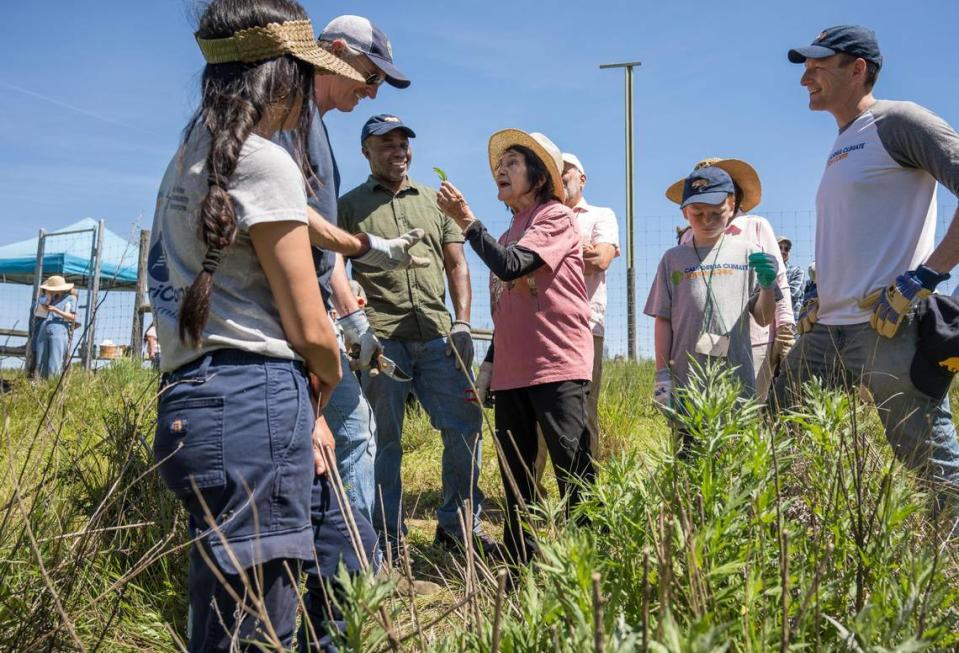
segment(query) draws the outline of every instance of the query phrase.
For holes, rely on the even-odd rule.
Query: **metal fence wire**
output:
[[[636,350],[639,358],[653,358],[653,320],[642,313],[662,253],[676,244],[676,229],[686,224],[679,210],[668,216],[638,216],[635,221],[635,311]],[[138,356],[143,351],[140,335],[152,320],[148,315],[144,323],[134,331],[136,293],[130,290],[112,288],[109,279],[101,279],[102,283],[91,311],[95,318],[92,339],[94,365],[103,364],[105,360],[97,358],[107,343],[128,347]],[[14,334],[27,331],[33,310],[32,289],[29,285],[11,284],[0,278],[0,364],[4,367],[22,367],[24,359],[14,354],[24,348],[26,338]],[[608,298],[603,356],[612,359],[628,356],[628,314],[625,251],[612,264],[607,275]],[[807,270],[814,257],[815,212],[811,210],[761,212],[772,225],[777,236],[787,236],[792,242],[790,263]],[[490,314],[488,270],[467,246],[466,251],[471,273],[472,289],[472,327],[481,332],[491,331],[493,326]],[[140,229],[134,225],[121,244],[115,242],[104,248],[103,258],[137,265]],[[86,310],[93,296],[81,288],[78,305],[78,326],[74,340],[74,356],[81,356],[83,338],[79,336],[87,326]],[[67,242],[61,239],[84,239],[83,246],[91,245],[94,234],[89,233],[47,234],[48,251],[78,242]],[[939,205],[936,242],[942,238],[952,218],[955,206]],[[506,214],[492,218],[488,225],[492,233],[499,233],[508,227],[509,218]],[[479,335],[476,340],[476,361],[482,360],[488,346],[486,335]],[[956,286],[957,280],[949,280],[940,287],[941,292],[950,293]],[[621,215],[620,220],[621,246],[625,248],[625,225]],[[137,333],[137,343],[131,342],[131,333]],[[80,285],[89,285],[90,279],[83,278]],[[44,270],[44,279],[51,273]]]

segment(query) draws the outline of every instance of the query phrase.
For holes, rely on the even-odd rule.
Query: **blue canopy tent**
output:
[[[59,274],[82,287],[92,282],[94,261],[90,251],[99,221],[89,218],[85,218],[75,223],[46,234],[42,270],[44,276]],[[100,288],[134,289],[137,281],[138,245],[104,228],[100,268]],[[33,238],[0,247],[0,282],[24,284],[33,284],[37,258],[38,238]],[[91,238],[55,238],[57,233],[89,231]]]

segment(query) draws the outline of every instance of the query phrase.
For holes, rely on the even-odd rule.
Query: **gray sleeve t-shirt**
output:
[[[152,231],[148,261],[148,283],[159,343],[163,351],[162,371],[171,371],[209,351],[226,348],[233,348],[278,358],[291,359],[299,358],[284,336],[277,307],[267,279],[260,265],[250,239],[249,230],[253,225],[266,222],[307,222],[305,183],[299,168],[283,148],[254,134],[243,145],[235,172],[229,180],[228,193],[233,202],[238,228],[234,243],[224,250],[221,262],[214,275],[209,319],[198,348],[180,341],[177,326],[180,302],[201,269],[206,249],[199,236],[198,221],[199,209],[208,189],[206,165],[211,136],[203,126],[197,126],[169,164],[159,191]]]
[[[959,194],[959,135],[938,115],[912,102],[879,100],[841,129],[827,157],[816,200],[817,217],[815,254],[819,303],[818,322],[827,325],[863,324],[869,321],[872,309],[861,307],[858,302],[875,290],[886,287],[900,275],[926,261],[934,249],[937,217],[936,182],[940,182],[953,193]]]
[[[702,365],[711,357],[696,353],[696,344],[704,333],[729,336],[729,348],[725,362],[734,369],[743,386],[742,396],[749,397],[755,395],[755,376],[753,370],[749,323],[749,312],[755,301],[758,286],[754,272],[748,267],[748,256],[757,249],[742,239],[726,237],[711,248],[695,248],[690,245],[681,245],[668,250],[661,260],[643,312],[650,316],[670,319],[672,339],[669,355],[674,383],[678,388],[688,385],[690,355]]]

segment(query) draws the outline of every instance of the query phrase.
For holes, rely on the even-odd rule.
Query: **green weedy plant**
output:
[[[770,419],[756,403],[741,401],[733,374],[710,365],[694,371],[691,386],[680,394],[676,417],[696,438],[690,455],[680,460],[663,419],[649,403],[652,365],[610,362],[606,370],[600,413],[607,449],[598,480],[574,515],[589,527],[566,525],[555,496],[533,512],[541,546],[535,561],[500,592],[499,568],[435,552],[426,544],[413,562],[422,574],[437,564],[447,588],[440,596],[412,600],[387,579],[342,574],[343,647],[366,651],[771,651],[959,651],[959,568],[953,544],[942,542],[929,518],[929,493],[893,459],[871,406],[861,405],[856,392],[836,393],[810,383],[800,410]],[[186,532],[181,508],[155,475],[151,452],[156,376],[131,364],[117,363],[94,374],[71,372],[61,386],[13,380],[13,391],[0,397],[4,428],[0,457],[0,651],[179,651],[185,616]],[[407,481],[411,487],[434,488],[438,439],[424,416],[409,417]],[[494,498],[499,485],[493,466],[487,463],[482,485]],[[413,547],[417,549],[427,527],[414,527]]]

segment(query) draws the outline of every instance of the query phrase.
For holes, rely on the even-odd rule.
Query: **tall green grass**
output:
[[[578,512],[592,523],[588,529],[566,525],[554,491],[534,522],[543,546],[532,567],[509,579],[495,563],[449,556],[429,546],[432,512],[438,502],[440,440],[422,413],[411,411],[404,435],[406,489],[413,519],[411,568],[447,585],[439,597],[410,599],[390,581],[343,575],[347,629],[343,643],[357,650],[490,651],[765,651],[769,650],[934,651],[959,649],[959,564],[952,544],[942,542],[941,527],[929,521],[929,499],[910,474],[893,461],[871,408],[852,397],[809,386],[803,410],[768,424],[758,405],[740,403],[730,376],[712,369],[684,397],[686,424],[698,443],[687,460],[678,460],[668,426],[649,401],[653,370],[650,364],[607,363],[600,410],[605,456],[597,485]],[[126,363],[91,374],[71,372],[62,388],[16,380],[12,393],[0,396],[4,425],[0,462],[0,650],[178,651],[185,620],[186,533],[183,513],[151,469],[156,376]],[[483,485],[489,497],[488,529],[499,536],[495,510],[502,497],[490,437],[485,437]]]

